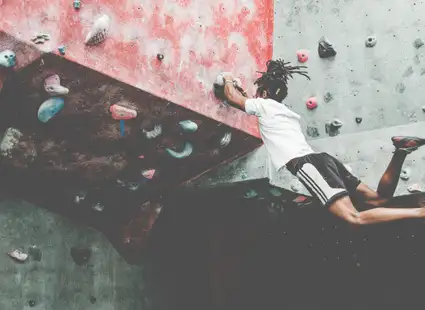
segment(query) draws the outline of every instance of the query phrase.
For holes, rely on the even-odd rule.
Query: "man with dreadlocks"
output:
[[[285,167],[303,183],[310,193],[319,200],[322,205],[335,215],[354,225],[373,224],[409,218],[425,218],[425,208],[423,204],[417,201],[408,205],[398,202],[392,198],[397,185],[403,162],[407,155],[425,144],[425,139],[414,137],[393,137],[392,140],[395,147],[395,151],[390,163],[380,181],[376,192],[371,189],[348,171],[342,163],[329,154],[315,152],[306,141],[300,126],[300,116],[281,103],[288,95],[288,80],[296,74],[309,78],[303,66],[294,66],[279,59],[267,61],[267,72],[258,72],[263,75],[256,80],[257,89],[256,98],[249,99],[244,94],[230,73],[223,73],[224,95],[229,102],[247,113],[258,117],[261,136],[269,156],[269,175]],[[353,204],[353,200],[362,211],[360,213]]]

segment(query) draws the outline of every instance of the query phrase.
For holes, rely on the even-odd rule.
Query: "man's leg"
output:
[[[414,219],[425,218],[425,203],[419,200],[414,205],[406,206],[406,208],[397,208],[398,203],[391,203],[391,200],[383,199],[377,201],[376,205],[383,205],[365,211],[359,212],[354,206],[351,200],[347,195],[333,202],[329,207],[330,212],[353,225],[366,225],[382,223],[405,219]]]
[[[404,136],[395,136],[397,137],[392,137],[392,141],[396,149],[392,158],[386,170],[380,180],[377,191],[380,197],[389,198],[393,196],[395,191],[398,184],[399,178],[401,172],[402,166],[407,155],[416,150],[421,146],[425,144],[425,139],[420,138],[416,137]]]

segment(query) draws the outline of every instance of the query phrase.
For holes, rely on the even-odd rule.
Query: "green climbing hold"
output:
[[[184,120],[179,122],[180,127],[186,132],[193,132],[197,131],[198,127],[198,125],[194,122],[190,120]]]
[[[269,191],[272,196],[276,197],[280,197],[282,194],[280,190],[276,188],[271,188]]]

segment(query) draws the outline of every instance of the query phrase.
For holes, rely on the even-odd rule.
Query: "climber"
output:
[[[354,225],[372,224],[410,218],[425,218],[425,204],[418,202],[408,206],[395,203],[393,196],[397,185],[403,162],[407,155],[425,144],[425,139],[414,137],[393,137],[392,140],[395,150],[390,163],[380,181],[376,192],[371,189],[348,171],[339,160],[324,152],[320,153],[314,151],[306,141],[300,126],[300,116],[288,108],[282,101],[288,96],[288,81],[293,75],[298,74],[310,79],[303,66],[294,66],[279,59],[267,61],[267,70],[254,83],[257,87],[256,98],[247,98],[240,90],[240,82],[235,80],[231,73],[222,73],[221,78],[224,85],[224,95],[229,103],[249,114],[254,115],[258,117],[260,132],[263,141],[268,153],[268,171],[269,179],[276,172],[286,167],[308,190],[325,207],[333,214]]]

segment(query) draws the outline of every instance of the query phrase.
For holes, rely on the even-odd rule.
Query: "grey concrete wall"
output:
[[[412,42],[419,38],[425,41],[425,3],[418,1],[393,0],[389,1],[345,0],[275,0],[275,11],[274,57],[297,63],[296,51],[302,49],[309,50],[308,70],[311,82],[300,76],[289,82],[289,95],[285,102],[296,112],[302,116],[302,128],[314,149],[336,155],[345,163],[352,164],[353,172],[372,187],[376,186],[393,150],[390,139],[392,135],[425,135],[424,90],[422,85],[425,81],[425,45],[417,49]],[[265,168],[266,150],[262,147],[243,158],[209,173],[187,185],[205,187],[266,177]],[[410,181],[402,183],[397,192],[405,192],[408,185],[415,182],[423,182],[424,148],[409,156],[405,166],[411,166],[415,172]],[[334,44],[337,54],[334,58],[322,59],[317,54],[318,39],[324,35]],[[337,136],[326,134],[325,124],[335,118],[340,119],[344,124]],[[295,181],[289,173],[277,174],[272,183],[289,189]],[[312,96],[318,97],[318,108],[311,111],[306,108],[305,101]],[[365,47],[365,39],[371,35],[376,36],[378,42],[374,48]],[[333,99],[325,103],[324,98],[329,91]],[[362,123],[356,124],[355,117],[362,117]],[[301,192],[307,193],[302,186]]]
[[[88,310],[92,309],[113,310],[131,310],[150,309],[148,297],[143,295],[144,284],[142,274],[142,268],[128,265],[102,235],[94,230],[76,225],[62,217],[53,214],[23,201],[0,200],[0,248],[3,253],[0,256],[0,309],[15,310],[31,309],[44,310]],[[15,249],[26,251],[33,245],[40,249],[42,256],[39,262],[35,256],[31,256],[25,263],[21,264],[12,260],[6,253]],[[70,249],[76,246],[82,246],[89,247],[92,252],[91,258],[86,265],[79,266],[75,264],[70,254]],[[32,300],[36,303],[32,308],[28,303]]]

